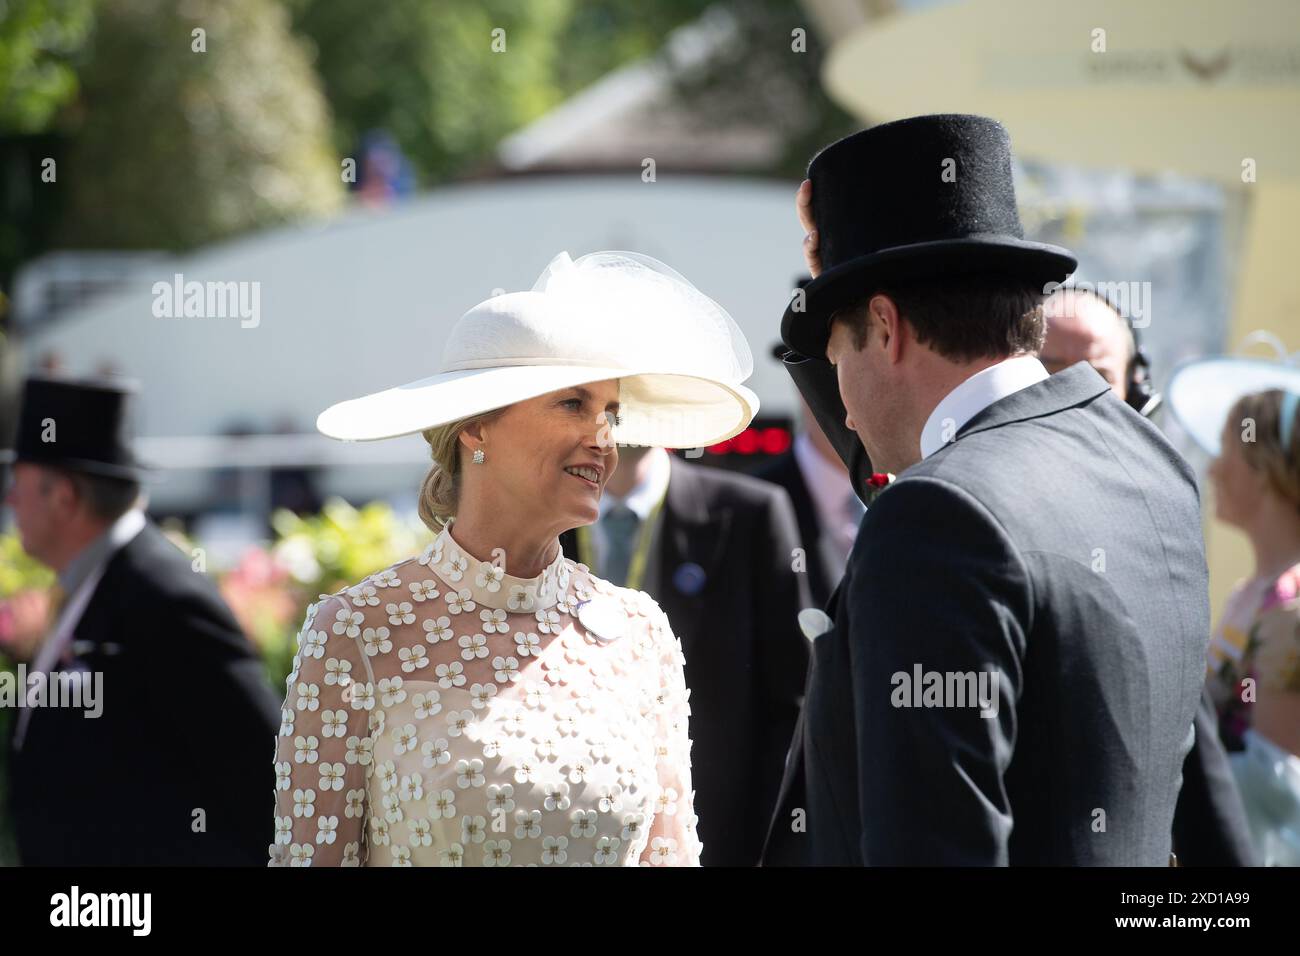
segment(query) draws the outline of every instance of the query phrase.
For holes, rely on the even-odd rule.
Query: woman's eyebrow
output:
[[[573,391],[580,395],[584,401],[590,401],[592,397],[591,391],[581,386],[574,386]],[[618,410],[621,406],[619,401],[615,400],[611,400],[607,405],[607,409],[611,409]]]

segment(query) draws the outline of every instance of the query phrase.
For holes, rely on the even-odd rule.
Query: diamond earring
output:
[[[485,459],[485,454],[482,448],[479,448],[474,451],[472,460],[474,464],[482,464]]]

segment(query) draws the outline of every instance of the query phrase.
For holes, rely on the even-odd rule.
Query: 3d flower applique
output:
[[[345,591],[355,606],[376,606],[380,603],[375,585],[368,583],[361,583]]]
[[[391,651],[393,645],[390,639],[390,633],[387,625],[377,627],[367,627],[362,632],[363,647],[366,654],[372,657]]]
[[[442,562],[442,548],[440,542],[436,541],[426,546],[417,560],[417,564],[430,568]]]
[[[403,601],[399,603],[388,603],[385,608],[388,615],[389,623],[395,626],[414,623],[415,617],[413,605],[409,602]]]
[[[435,670],[439,685],[443,689],[462,686],[466,683],[463,664],[459,661],[452,661],[436,665]]]
[[[528,612],[533,610],[536,606],[536,597],[531,587],[512,584],[507,601],[507,608],[512,611]]]
[[[483,588],[492,593],[498,592],[501,588],[505,573],[504,568],[488,562],[480,562],[475,579],[475,583],[478,587]]]
[[[458,643],[461,648],[461,657],[467,660],[486,657],[489,652],[486,635],[482,634],[473,634],[471,635],[463,635],[458,639]]]
[[[487,867],[505,867],[510,865],[511,861],[511,841],[504,839],[486,841],[483,850],[483,865]]]
[[[618,860],[618,851],[622,843],[621,839],[617,837],[603,836],[597,839],[593,863],[602,866],[611,866],[616,864]]]
[[[468,568],[468,560],[465,556],[457,554],[448,557],[441,566],[440,570],[443,576],[454,583],[458,583],[463,579]]]
[[[430,741],[425,741],[420,750],[423,756],[423,765],[428,769],[448,763],[451,758],[449,747],[449,742],[445,737]]]
[[[417,670],[428,666],[429,662],[426,656],[425,646],[416,644],[410,647],[404,647],[400,649],[398,655],[401,662],[401,669],[407,673],[412,673]]]
[[[378,572],[372,579],[376,588],[391,588],[400,586],[402,582],[395,571],[391,568]]]
[[[408,752],[414,752],[419,743],[416,727],[410,723],[393,727],[391,734],[391,738],[394,744],[393,751],[395,755],[401,756]]]
[[[535,839],[540,838],[542,832],[541,827],[541,819],[542,815],[540,810],[518,810],[515,816],[516,821],[515,838],[520,839]]]
[[[364,621],[364,615],[359,611],[352,611],[345,608],[338,611],[332,629],[334,634],[346,636],[353,639],[361,634],[360,628]]]
[[[439,850],[440,866],[455,867],[463,866],[464,854],[464,847],[459,843],[452,843],[447,847]]]
[[[450,614],[454,615],[475,610],[477,606],[476,602],[472,600],[472,595],[470,589],[462,589],[458,591],[449,591],[446,595],[447,608]]]
[[[378,682],[378,691],[383,708],[389,708],[405,701],[407,694],[403,686],[403,679],[399,676],[394,676],[390,678],[381,678]]]
[[[474,723],[475,716],[472,710],[464,710],[460,711],[449,711],[446,716],[448,737],[457,738],[463,735],[468,727]]]
[[[449,788],[431,793],[428,798],[427,803],[430,816],[436,819],[452,819],[457,813],[455,803],[455,792]]]
[[[462,759],[458,761],[456,769],[458,786],[464,789],[471,787],[482,787],[485,783],[485,778],[483,774],[484,764],[482,760],[478,758]]]
[[[425,632],[425,640],[434,644],[444,641],[450,640],[453,636],[450,619],[448,616],[444,615],[437,618],[422,620],[422,628]]]
[[[345,686],[350,681],[351,661],[332,657],[326,660],[324,683],[328,686]]]
[[[494,657],[492,663],[495,679],[502,683],[511,683],[520,679],[519,661],[514,656],[506,657],[498,656]]]
[[[434,716],[441,712],[442,708],[439,691],[431,689],[414,695],[412,701],[414,708],[414,713],[417,719],[426,719]]]
[[[515,632],[514,641],[517,647],[517,652],[523,657],[540,654],[540,639],[538,635],[533,632]]]
[[[434,599],[440,596],[440,592],[438,589],[435,581],[431,579],[426,579],[422,581],[409,583],[408,587],[412,594],[412,599],[417,602],[422,602]]]
[[[373,758],[373,737],[360,737],[353,735],[348,738],[346,742],[347,750],[345,756],[345,761],[350,764],[365,766],[371,765]]]

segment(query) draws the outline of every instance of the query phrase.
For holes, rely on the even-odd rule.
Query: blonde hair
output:
[[[1243,459],[1250,468],[1263,474],[1274,491],[1300,511],[1300,451],[1297,447],[1300,436],[1300,429],[1292,423],[1289,447],[1283,447],[1279,425],[1283,392],[1277,388],[1243,396],[1235,403],[1228,417],[1229,426],[1240,434],[1247,420],[1254,421],[1254,441],[1239,441]]]
[[[419,518],[436,535],[456,512],[461,488],[460,446],[459,437],[462,430],[475,424],[486,423],[498,417],[505,409],[496,409],[423,430],[421,434],[429,444],[433,464],[423,480],[419,495],[418,506]]]

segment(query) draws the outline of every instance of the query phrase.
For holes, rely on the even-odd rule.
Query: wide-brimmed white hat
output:
[[[1166,393],[1171,410],[1179,423],[1199,447],[1216,458],[1221,452],[1221,436],[1228,414],[1236,402],[1245,395],[1275,389],[1300,393],[1300,368],[1278,339],[1270,333],[1256,332],[1243,340],[1242,348],[1261,342],[1270,345],[1279,357],[1275,359],[1230,355],[1190,360],[1177,366],[1173,372]]]
[[[414,433],[571,386],[610,379],[620,379],[619,423],[612,428],[611,439],[622,444],[685,448],[711,445],[739,434],[757,414],[759,398],[741,383],[753,373],[752,353],[738,326],[723,308],[662,262],[637,253],[604,250],[572,260],[566,252],[554,257],[530,291],[497,295],[468,310],[453,326],[435,375],[336,404],[318,415],[317,430],[332,438],[348,441],[378,440]]]

